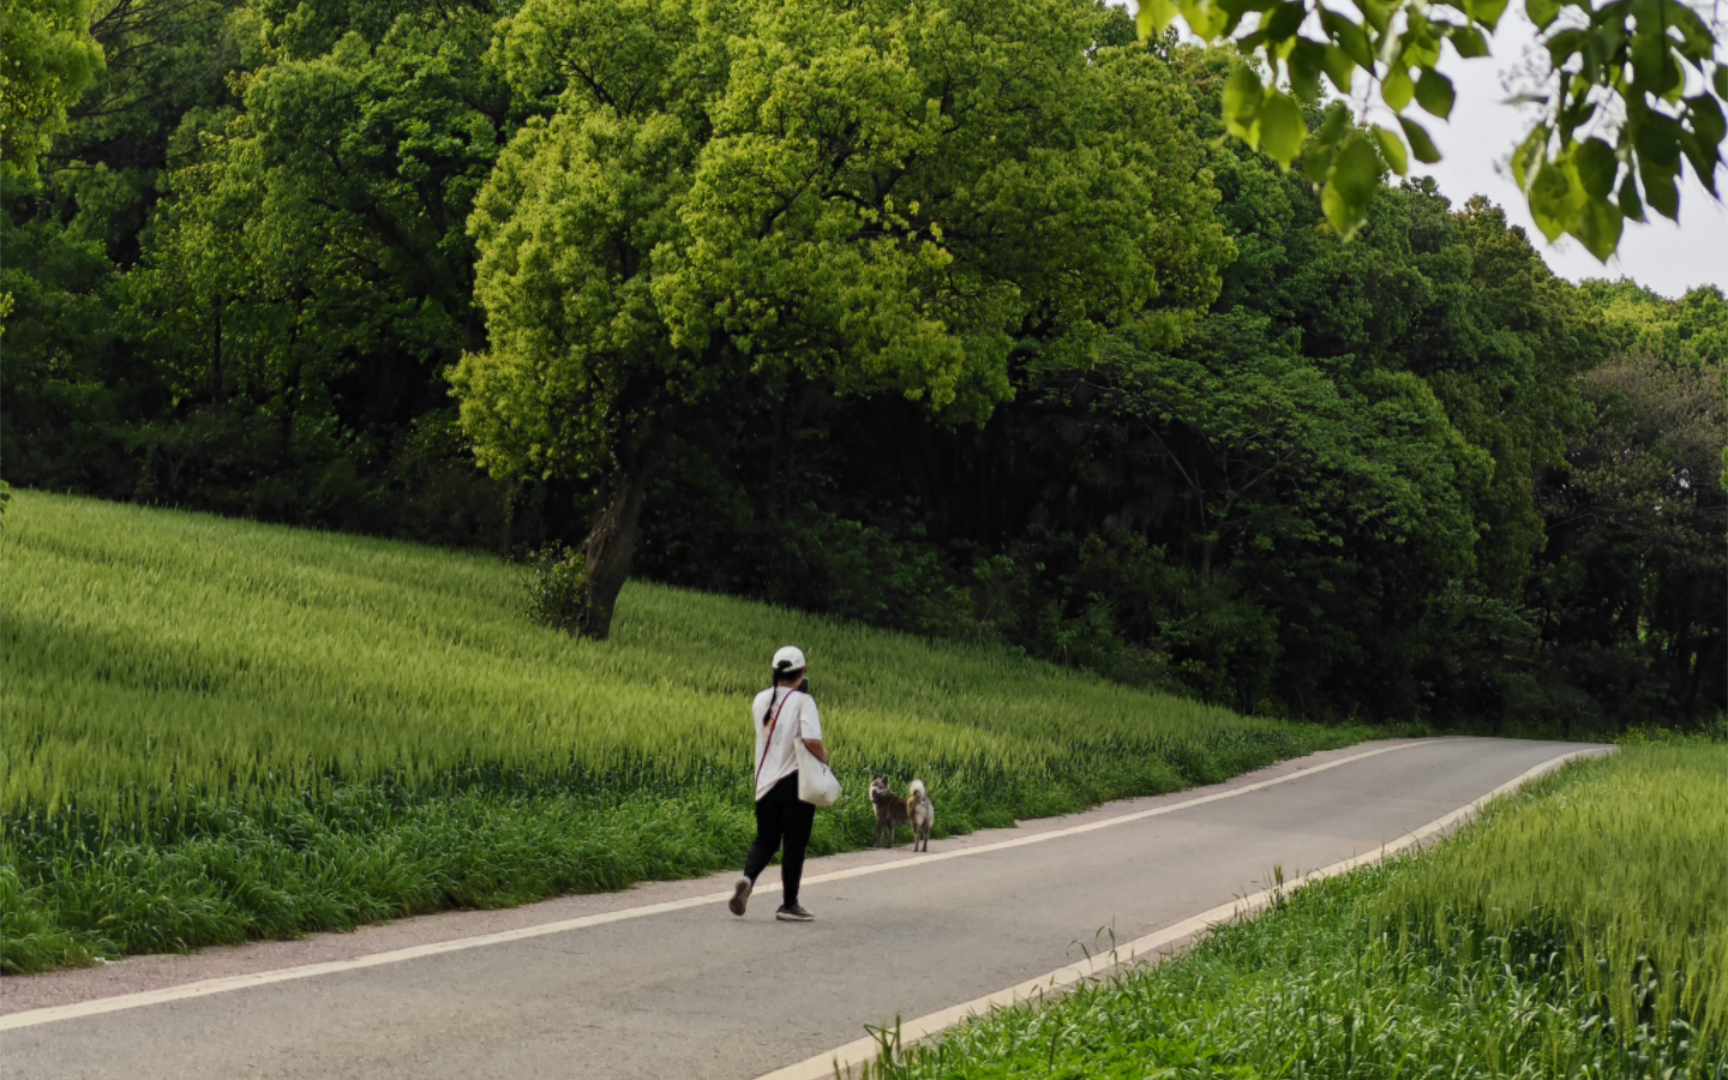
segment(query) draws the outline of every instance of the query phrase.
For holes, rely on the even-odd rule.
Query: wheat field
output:
[[[1676,1019],[1684,1018],[1698,1044],[1728,1048],[1728,745],[1635,745],[1608,759],[1576,762],[1565,773],[1491,806],[1479,823],[1417,862],[1414,872],[1395,880],[1376,907],[1378,929],[1426,939],[1443,952],[1461,948],[1512,964],[1535,938],[1563,951],[1587,993],[1597,996],[1630,1050],[1637,1051],[1641,1028],[1664,1041]]]
[[[834,751],[844,760],[878,757],[956,763],[983,758],[1011,769],[1040,766],[1079,747],[1211,740],[1230,732],[1268,732],[1282,726],[1184,700],[1150,695],[1002,653],[942,645],[741,601],[632,582],[623,595],[612,640],[590,643],[530,625],[520,616],[518,571],[494,559],[386,542],[24,492],[7,517],[1,590],[7,718],[0,744],[0,810],[81,805],[123,814],[141,795],[190,791],[248,800],[324,780],[394,773],[421,780],[460,763],[480,761],[525,768],[640,766],[672,778],[746,767],[746,702],[764,684],[768,655],[786,641],[805,648]]]

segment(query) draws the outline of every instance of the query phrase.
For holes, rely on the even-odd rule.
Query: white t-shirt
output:
[[[812,696],[782,686],[760,692],[753,702],[753,718],[756,734],[754,760],[757,778],[755,798],[759,800],[778,782],[799,769],[794,739],[821,740],[822,734],[818,711]],[[777,708],[779,713],[770,745],[768,738],[768,724]]]

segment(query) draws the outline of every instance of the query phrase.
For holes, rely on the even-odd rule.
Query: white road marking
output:
[[[1346,873],[1415,846],[1477,812],[1488,802],[1577,757],[1612,752],[1601,747],[1570,752],[1540,764],[1467,805],[1389,843],[1373,854],[1359,855],[1305,875],[1277,889],[1264,890],[1214,908],[1116,948],[1008,988],[901,1024],[899,1032],[902,1047],[935,1035],[971,1018],[1044,998],[1134,962],[1139,957],[1167,955],[1187,939],[1221,923],[1248,916],[1270,905],[1281,891],[1286,894],[1313,882]],[[852,1069],[876,1058],[881,1044],[874,1037],[861,1039],[761,1076],[757,1080],[818,1080],[851,1075]]]
[[[41,1008],[0,1016],[0,1031],[4,1031],[190,999],[266,985],[398,963],[436,955],[501,944],[720,903],[730,898],[729,891],[580,917],[511,930],[382,952],[362,957],[204,980],[167,988],[112,996],[68,1005]],[[805,885],[856,878],[883,872],[920,867],[952,859],[971,857],[1112,827],[1247,794],[1390,752],[1435,744],[1424,741],[1384,746],[1252,784],[1138,812],[970,848],[907,857],[897,861],[852,868],[803,879]]]

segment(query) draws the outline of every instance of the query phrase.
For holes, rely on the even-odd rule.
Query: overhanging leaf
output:
[[[1331,225],[1345,239],[1351,238],[1367,220],[1368,207],[1379,181],[1380,160],[1369,140],[1360,134],[1352,134],[1337,155],[1322,194],[1322,207]]]
[[[1408,106],[1415,92],[1415,85],[1405,70],[1400,67],[1393,67],[1384,78],[1381,89],[1381,96],[1386,105],[1395,112],[1401,112]]]
[[[1721,144],[1728,135],[1728,122],[1716,100],[1706,93],[1686,99],[1691,126],[1701,143],[1716,146]]]
[[[1230,13],[1210,0],[1179,0],[1179,9],[1184,19],[1195,35],[1210,42],[1221,34],[1231,19]]]
[[[1324,69],[1326,49],[1317,43],[1303,39],[1297,39],[1287,58],[1287,62],[1292,92],[1299,100],[1312,104],[1318,103],[1320,96],[1320,75]]]
[[[1350,94],[1353,82],[1353,75],[1357,65],[1347,52],[1335,45],[1327,45],[1324,49],[1323,66],[1328,78],[1340,94]]]
[[[1322,8],[1321,21],[1323,31],[1358,65],[1371,70],[1374,65],[1374,56],[1367,37],[1362,28],[1342,15]]]
[[[1139,5],[1136,17],[1137,28],[1141,39],[1145,41],[1167,29],[1179,14],[1179,10],[1174,0],[1143,0]]]
[[[1592,200],[1607,200],[1612,192],[1619,164],[1613,148],[1601,139],[1592,137],[1575,146],[1571,153],[1583,189]]]
[[[1538,228],[1551,243],[1573,227],[1580,206],[1582,189],[1576,188],[1566,168],[1545,164],[1538,172],[1527,193],[1529,206]]]
[[[1436,70],[1429,68],[1423,70],[1415,86],[1415,96],[1419,105],[1430,114],[1444,119],[1448,117],[1453,107],[1455,99],[1455,91],[1450,79]]]
[[[1463,58],[1478,58],[1489,54],[1487,43],[1483,35],[1472,26],[1455,26],[1450,30],[1448,35],[1458,55]]]
[[[1393,172],[1400,176],[1407,175],[1408,163],[1406,149],[1402,140],[1394,133],[1378,125],[1374,125],[1372,131],[1381,151],[1382,155]]]
[[[1492,33],[1497,27],[1497,23],[1506,10],[1508,0],[1464,0],[1464,10],[1472,20],[1486,25]]]
[[[1391,6],[1381,0],[1352,0],[1364,16],[1364,20],[1378,32],[1384,33],[1390,23]]]
[[[1262,28],[1268,39],[1274,42],[1282,41],[1297,34],[1307,13],[1306,7],[1300,3],[1289,0],[1274,7],[1269,15],[1263,19]]]
[[[1288,168],[1290,162],[1298,155],[1308,134],[1299,105],[1289,96],[1273,91],[1265,96],[1259,115],[1259,132],[1262,149],[1282,168]]]
[[[1238,62],[1226,81],[1222,96],[1222,117],[1230,134],[1244,140],[1251,148],[1258,148],[1260,134],[1257,119],[1264,93],[1263,86],[1258,74],[1245,62]]]
[[[1660,214],[1673,220],[1678,220],[1678,193],[1675,181],[1675,172],[1648,157],[1641,155],[1639,159],[1639,168],[1646,204]]]
[[[1606,263],[1615,251],[1623,228],[1623,218],[1620,210],[1606,199],[1591,198],[1584,205],[1573,228],[1569,230],[1601,263]]]
[[[1559,0],[1526,0],[1525,7],[1526,14],[1538,29],[1545,30],[1557,18],[1562,6]]]
[[[1426,130],[1419,123],[1401,116],[1398,121],[1409,143],[1411,152],[1419,162],[1426,164],[1434,164],[1441,160],[1441,156]]]
[[[1618,197],[1620,210],[1626,219],[1642,222],[1646,220],[1634,173],[1629,171],[1621,185]]]
[[[1628,53],[1634,74],[1633,83],[1634,89],[1660,96],[1665,95],[1678,80],[1683,86],[1683,75],[1670,53],[1670,43],[1660,24],[1652,24],[1647,27],[1641,22],[1632,39]]]
[[[1545,125],[1538,125],[1511,156],[1511,166],[1515,182],[1528,195],[1531,186],[1546,161],[1546,146],[1550,131]]]

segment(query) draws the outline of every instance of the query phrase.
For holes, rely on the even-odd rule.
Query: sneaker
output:
[[[748,899],[753,889],[753,882],[747,877],[743,877],[736,884],[734,894],[728,902],[728,908],[736,916],[744,916]]]
[[[782,906],[777,910],[776,918],[781,921],[804,922],[813,921],[814,916],[800,905],[794,904],[787,906]]]

